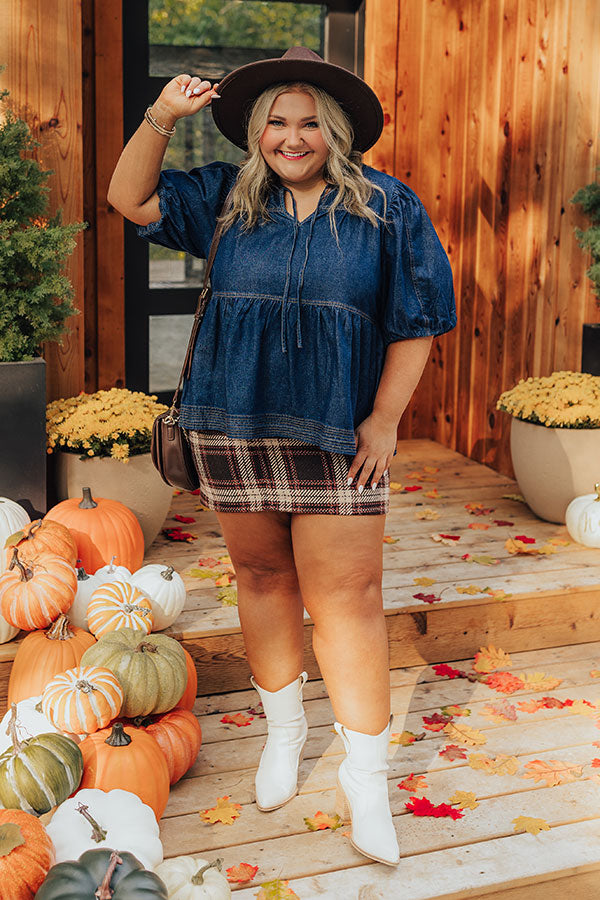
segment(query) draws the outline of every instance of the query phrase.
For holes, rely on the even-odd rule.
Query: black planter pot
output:
[[[20,503],[33,519],[47,512],[46,487],[46,366],[44,358],[36,358],[32,361],[18,362],[0,362],[0,495]]]

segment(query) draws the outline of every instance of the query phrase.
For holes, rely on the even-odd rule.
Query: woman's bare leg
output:
[[[390,712],[389,650],[382,596],[383,540],[385,515],[364,515],[292,514],[291,531],[294,558],[304,604],[314,624],[313,647],[337,720],[351,729],[369,734],[379,734],[388,724]]]

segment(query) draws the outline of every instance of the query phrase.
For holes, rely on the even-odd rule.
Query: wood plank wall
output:
[[[556,369],[581,370],[582,323],[600,321],[600,306],[584,273],[590,262],[575,240],[573,228],[590,224],[570,199],[579,187],[598,179],[600,115],[600,2],[589,0],[366,0],[365,77],[382,99],[386,121],[383,135],[366,161],[406,182],[420,196],[448,253],[453,269],[459,323],[453,332],[435,339],[422,380],[400,424],[399,438],[430,437],[511,477],[508,416],[495,410],[497,396],[522,378],[549,374]]]

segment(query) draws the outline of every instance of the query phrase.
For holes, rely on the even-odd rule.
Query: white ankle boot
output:
[[[303,756],[308,727],[302,703],[302,688],[308,677],[307,671],[303,671],[294,681],[275,692],[268,691],[258,685],[252,675],[250,681],[260,695],[267,721],[268,731],[267,739],[255,778],[256,805],[262,812],[278,808],[294,797],[297,793],[298,766]]]
[[[387,758],[389,735],[393,714],[387,726],[379,735],[372,735],[351,730],[338,722],[334,722],[335,731],[341,736],[347,755],[340,765],[338,771],[336,801],[336,811],[345,823],[352,823],[351,844],[363,855],[389,865],[397,865],[400,860],[399,845],[389,805],[388,787],[386,774],[389,769]]]

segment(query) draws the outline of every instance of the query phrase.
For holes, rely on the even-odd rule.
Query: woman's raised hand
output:
[[[218,96],[217,91],[218,85],[212,86],[209,81],[185,74],[181,74],[171,80],[164,88],[156,102],[164,107],[177,119],[194,114],[209,104],[214,96]]]

